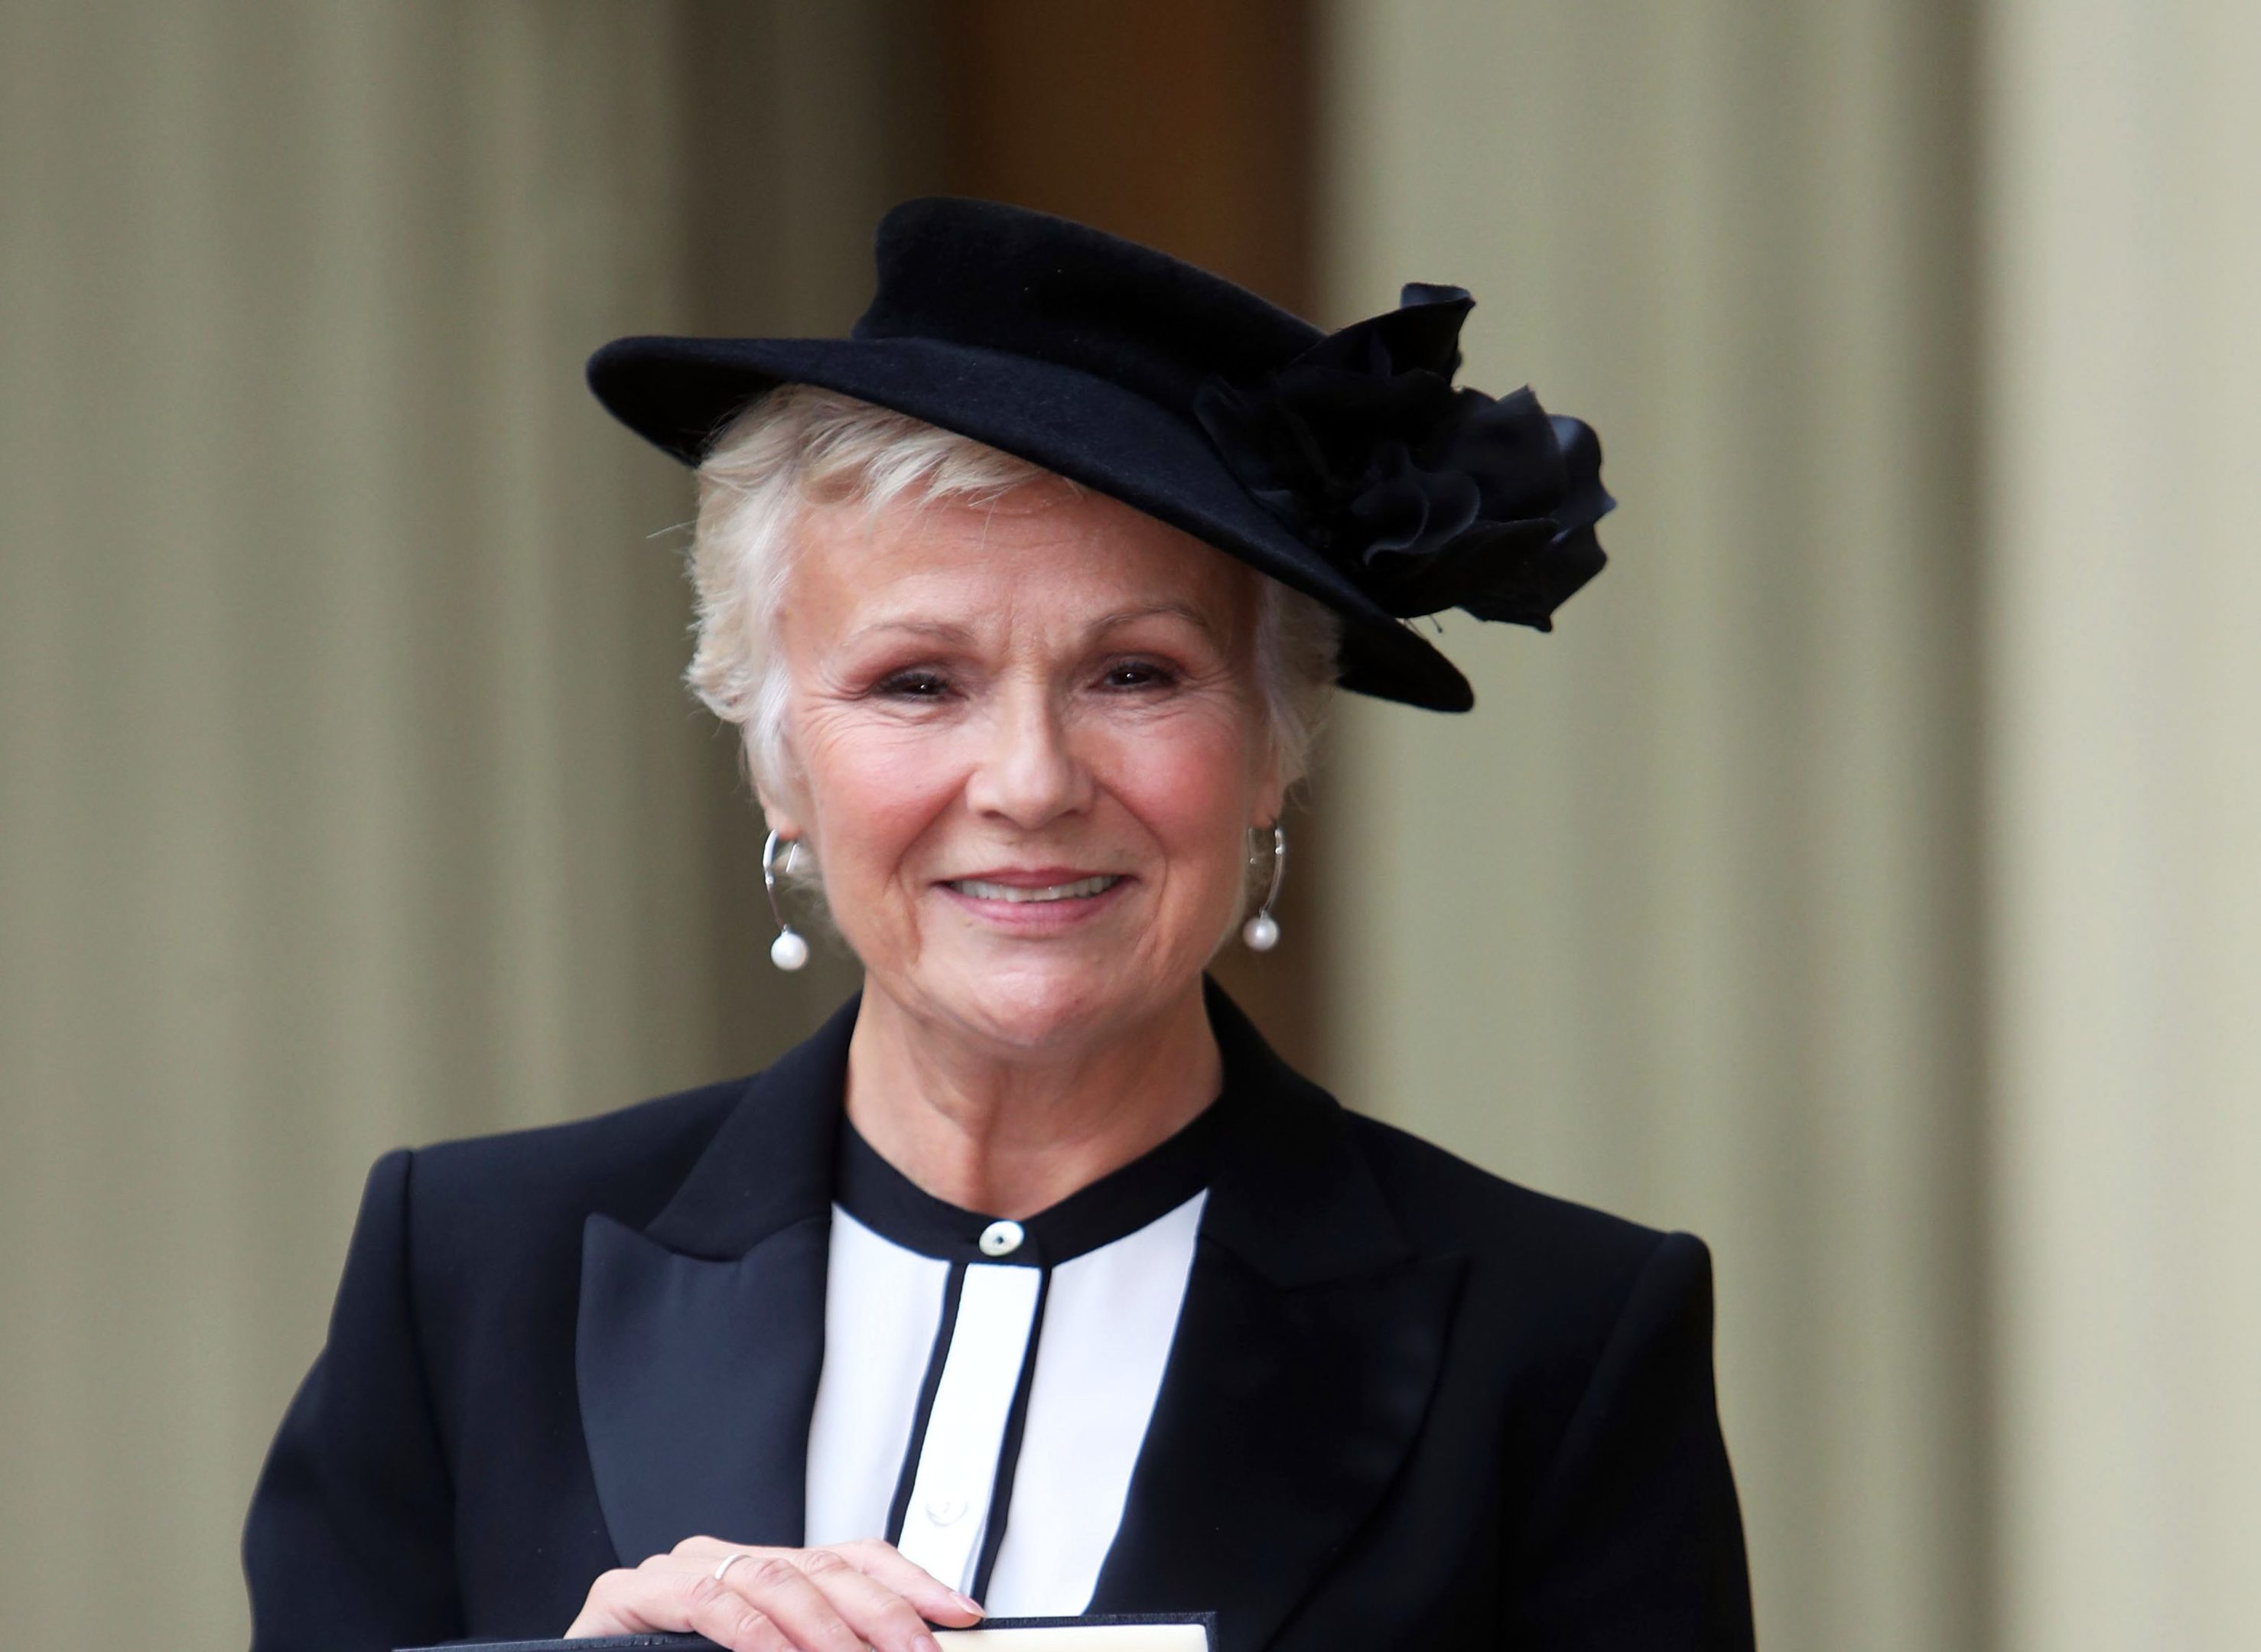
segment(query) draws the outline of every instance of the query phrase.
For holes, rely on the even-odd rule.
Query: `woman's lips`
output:
[[[1131,880],[1121,874],[1093,873],[1076,875],[1013,873],[946,880],[935,886],[958,906],[989,926],[1023,931],[1062,930],[1087,921],[1111,905]]]
[[[1121,880],[1118,875],[1101,873],[1036,886],[1027,881],[969,878],[950,881],[949,887],[974,899],[1030,902],[1087,899],[1102,894]]]

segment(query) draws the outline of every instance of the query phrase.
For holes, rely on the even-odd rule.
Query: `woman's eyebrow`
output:
[[[901,632],[945,642],[958,643],[965,641],[970,634],[965,628],[953,622],[907,616],[887,616],[871,621],[852,629],[844,640],[851,643],[861,643],[868,638],[888,632]]]
[[[849,644],[858,644],[877,636],[897,632],[946,643],[963,644],[973,635],[971,628],[957,622],[905,614],[877,617],[852,628],[843,640]],[[1222,643],[1224,639],[1213,619],[1187,604],[1164,601],[1112,611],[1092,621],[1088,634],[1100,636],[1127,625],[1155,618],[1176,619],[1193,626],[1213,642]]]
[[[1217,628],[1210,618],[1190,606],[1172,602],[1163,602],[1116,611],[1102,617],[1092,628],[1095,633],[1102,633],[1144,619],[1166,617],[1180,619],[1192,625],[1215,642],[1224,641]]]

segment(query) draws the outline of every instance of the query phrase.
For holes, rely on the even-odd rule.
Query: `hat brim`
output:
[[[1475,703],[1469,684],[1448,659],[1402,621],[1389,614],[1252,499],[1197,428],[1138,393],[1073,368],[995,350],[922,338],[738,340],[645,336],[615,340],[590,358],[587,381],[601,404],[623,423],[685,463],[697,466],[722,429],[757,396],[784,383],[806,383],[855,397],[968,436],[1105,493],[1192,535],[1329,607],[1345,621],[1338,680],[1346,689],[1425,708],[1463,712]]]

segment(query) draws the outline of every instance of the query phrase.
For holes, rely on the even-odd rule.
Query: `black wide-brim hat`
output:
[[[1599,484],[1599,443],[1582,421],[1547,414],[1526,388],[1498,399],[1454,384],[1459,327],[1473,301],[1459,288],[1409,285],[1399,309],[1331,334],[1210,273],[1143,246],[1035,211],[976,200],[926,198],[896,206],[878,226],[876,296],[847,339],[621,338],[595,352],[586,370],[594,394],[624,424],[694,467],[735,417],[765,391],[790,382],[824,387],[958,432],[1105,493],[1181,529],[1324,603],[1343,619],[1342,686],[1426,708],[1464,711],[1474,703],[1468,680],[1409,621],[1451,607],[1547,630],[1554,609],[1604,565],[1593,525],[1613,503]]]

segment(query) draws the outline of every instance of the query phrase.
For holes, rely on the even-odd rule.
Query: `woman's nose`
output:
[[[1048,693],[1028,692],[1003,696],[988,734],[988,743],[968,782],[967,802],[978,813],[1004,817],[1023,829],[1038,829],[1063,815],[1079,812],[1089,806],[1092,779],[1075,752],[1059,712]]]

